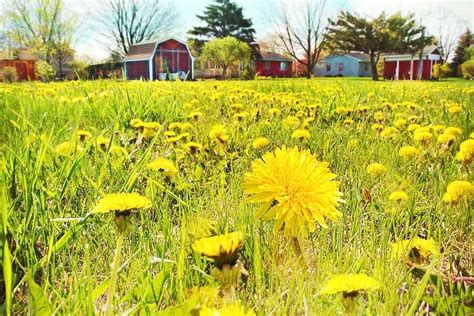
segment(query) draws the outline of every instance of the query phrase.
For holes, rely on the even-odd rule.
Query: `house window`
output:
[[[331,71],[331,65],[330,64],[326,64],[326,71],[329,72]]]
[[[364,71],[367,72],[368,70],[368,65],[366,62],[364,66]]]
[[[268,70],[269,68],[270,70],[270,62],[269,61],[265,61],[264,66],[264,68]]]
[[[343,71],[344,69],[344,64],[343,63],[339,63],[338,66],[338,71]]]
[[[287,63],[285,62],[281,62],[280,65],[280,70],[282,71],[286,71],[287,69]]]

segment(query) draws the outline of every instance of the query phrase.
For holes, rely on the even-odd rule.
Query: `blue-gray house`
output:
[[[341,53],[327,56],[317,63],[314,70],[315,76],[323,77],[327,76],[362,77],[371,77],[371,72],[370,57],[368,54],[360,53]]]

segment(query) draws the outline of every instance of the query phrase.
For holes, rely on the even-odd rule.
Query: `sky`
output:
[[[474,30],[474,0],[327,0],[329,8],[328,16],[335,16],[339,10],[347,10],[368,17],[374,17],[383,11],[390,13],[401,11],[406,14],[411,12],[415,14],[418,20],[434,35],[441,31],[454,34],[456,38],[467,28]],[[105,59],[108,55],[105,45],[96,28],[92,26],[90,10],[101,0],[70,0],[68,7],[74,15],[80,27],[79,35],[73,43],[79,57],[89,56],[96,61]],[[245,16],[252,19],[258,40],[265,39],[271,31],[271,26],[268,21],[268,16],[278,7],[282,0],[234,0],[243,7]],[[206,7],[213,0],[169,0],[178,13],[178,26],[174,33],[179,38],[185,39],[187,31],[200,22],[196,15],[202,13]],[[295,7],[309,0],[286,0]],[[8,0],[0,0],[0,7],[2,2]]]

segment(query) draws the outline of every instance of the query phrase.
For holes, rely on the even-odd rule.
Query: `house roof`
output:
[[[271,61],[288,62],[292,62],[293,60],[289,58],[279,54],[272,52],[263,52],[265,53],[261,53],[261,57],[258,57],[257,60],[262,61]]]
[[[157,38],[144,41],[130,46],[129,50],[123,61],[138,60],[146,60],[150,59],[153,55],[156,48],[159,44],[165,42],[169,40],[174,40],[185,45],[190,53],[190,51],[187,45],[184,41],[172,37],[168,38],[163,38],[159,39]]]
[[[350,53],[344,53],[334,54],[327,56],[322,59],[322,61],[324,61],[331,58],[339,56],[345,56],[350,57],[357,60],[359,62],[370,62],[370,57],[368,54],[356,52],[352,52]]]

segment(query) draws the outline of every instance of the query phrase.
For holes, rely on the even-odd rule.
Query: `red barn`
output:
[[[36,67],[37,57],[31,53],[28,49],[20,49],[15,52],[5,51],[0,51],[0,74],[5,67],[11,67],[16,69],[17,76],[19,81],[36,80],[38,79],[36,72]]]
[[[152,40],[138,43],[130,46],[129,51],[123,61],[126,79],[135,79],[162,80],[171,79],[175,80],[176,78],[185,79],[194,79],[194,59],[189,48],[185,42],[173,38],[169,38],[165,40]]]
[[[384,58],[384,78],[393,80],[404,79],[408,79],[413,80],[418,78],[419,57],[419,53],[415,54],[387,54]],[[422,53],[421,72],[421,79],[427,80],[432,78],[433,65],[440,63],[441,59],[441,55],[438,49],[435,45],[425,47]]]
[[[262,53],[256,58],[255,65],[255,70],[257,74],[261,76],[280,77],[292,77],[292,68],[293,60],[279,54],[271,52],[265,52],[267,53]]]

